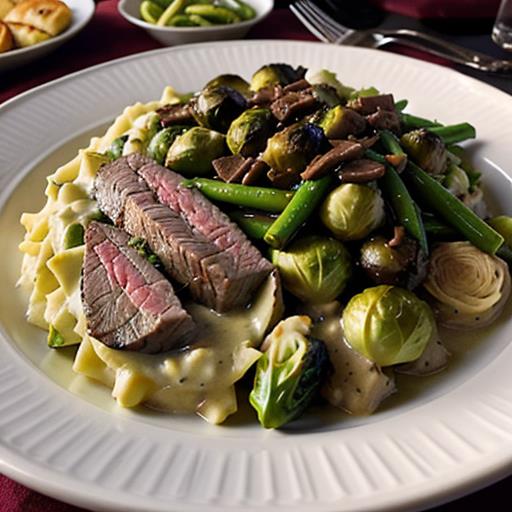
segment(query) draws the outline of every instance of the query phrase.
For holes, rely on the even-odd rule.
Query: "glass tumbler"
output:
[[[512,0],[502,0],[500,6],[493,29],[492,36],[495,43],[507,50],[512,50]]]

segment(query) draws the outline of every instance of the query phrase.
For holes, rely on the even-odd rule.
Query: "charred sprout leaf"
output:
[[[227,145],[233,154],[240,154],[244,156],[255,156],[265,149],[266,142],[273,129],[274,123],[272,114],[270,110],[265,108],[254,108],[245,111],[232,122],[227,134]]]
[[[163,269],[163,265],[157,255],[152,252],[147,243],[143,238],[139,237],[134,237],[129,240],[128,245],[133,248],[143,257],[156,268],[160,270]]]
[[[366,122],[363,116],[352,110],[339,105],[327,110],[318,123],[323,130],[327,138],[332,139],[344,139],[349,135],[357,135],[363,132],[366,127]]]
[[[447,167],[447,171],[443,180],[443,184],[454,196],[460,197],[465,195],[469,193],[470,186],[470,182],[468,177],[464,170],[460,167],[451,162]]]
[[[222,134],[215,131],[200,127],[194,127],[183,134],[177,137],[169,149],[166,160],[165,165],[175,171],[183,174],[187,176],[192,176],[205,175],[210,173],[212,169],[211,161],[225,155],[225,138]]]
[[[301,300],[308,303],[327,303],[335,299],[344,289],[352,271],[350,255],[341,242],[331,238],[316,236],[311,236],[294,241],[286,251],[272,250],[272,262],[278,269],[285,288]]]
[[[351,96],[354,91],[354,89],[350,87],[343,85],[338,79],[335,73],[325,69],[323,69],[317,72],[307,72],[306,77],[307,81],[312,85],[323,84],[327,85],[333,88],[336,92],[338,96],[344,100],[348,100]]]
[[[258,414],[259,421],[264,428],[279,428],[300,416],[305,410],[314,398],[327,374],[329,363],[326,347],[322,341],[310,338],[311,319],[306,316],[294,316],[280,322],[267,338],[262,346],[264,353],[257,363],[254,385],[249,398],[251,404]]]
[[[251,94],[250,88],[250,84],[238,75],[232,74],[224,74],[218,76],[211,80],[206,84],[205,89],[216,89],[220,87],[227,87],[235,90],[241,94],[245,97],[249,97]]]
[[[298,174],[303,171],[312,158],[319,153],[324,139],[323,131],[317,126],[307,123],[296,123],[273,135],[267,142],[266,148],[262,156],[262,160],[266,162],[270,167],[278,173],[283,173],[290,172]]]
[[[64,242],[63,240],[64,249],[70,249],[84,244],[84,227],[79,223],[73,223],[68,226],[64,234]]]
[[[113,140],[109,149],[106,153],[111,160],[115,160],[121,157],[123,153],[124,146],[128,139],[129,135],[123,135]]]
[[[316,84],[312,86],[313,96],[322,104],[326,105],[328,107],[333,107],[340,104],[343,100],[337,95],[336,89],[326,84]]]
[[[287,64],[278,63],[276,64],[269,64],[262,67],[253,74],[251,81],[251,91],[257,91],[265,87],[273,85],[280,85],[285,86],[303,78],[306,70],[300,66],[295,69]]]
[[[405,237],[397,247],[391,247],[386,239],[381,236],[373,237],[364,244],[361,249],[361,253],[360,262],[367,275],[377,284],[384,284],[402,286],[411,290],[418,286],[426,276],[427,264],[427,260],[420,251],[416,242]]]
[[[384,204],[379,190],[365,185],[350,183],[339,185],[328,195],[320,209],[320,217],[325,226],[340,240],[359,240],[364,238],[380,225],[385,217]]]
[[[401,143],[408,154],[416,164],[428,173],[434,175],[442,173],[445,171],[447,163],[447,154],[445,144],[439,136],[425,129],[418,129],[404,134],[401,138]]]
[[[168,150],[176,138],[187,131],[190,127],[181,125],[174,125],[157,132],[150,141],[147,152],[148,156],[154,160],[159,164],[164,164]]]
[[[346,339],[353,348],[375,363],[381,366],[386,366],[413,361],[419,358],[430,340],[435,333],[436,327],[433,314],[426,302],[422,301],[412,292],[394,286],[383,285],[367,289],[351,298],[343,313],[343,323]]]
[[[193,114],[196,120],[201,126],[225,133],[228,129],[232,121],[240,115],[247,107],[247,102],[243,95],[233,88],[222,86],[215,88],[205,88],[192,102],[192,106]]]

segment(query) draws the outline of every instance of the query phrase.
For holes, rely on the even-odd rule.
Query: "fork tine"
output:
[[[335,20],[326,13],[320,8],[311,0],[299,0],[304,6],[308,8],[310,13],[315,15],[318,20],[322,22],[327,26],[335,33],[340,37],[352,29],[350,29],[342,25]]]
[[[302,10],[302,5],[298,2],[294,2],[296,3],[290,5],[290,9],[306,28],[319,39],[324,42],[328,43],[332,42],[331,35],[327,35],[324,31],[322,25],[318,26],[311,21],[308,16],[307,13]]]
[[[292,12],[296,12],[300,13],[299,19],[303,22],[308,29],[320,39],[325,42],[334,42],[342,35],[335,31],[334,31],[319,18],[310,8],[307,2],[303,0],[297,0],[294,4],[295,10]]]

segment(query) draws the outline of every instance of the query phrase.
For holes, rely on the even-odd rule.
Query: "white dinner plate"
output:
[[[0,72],[4,72],[11,69],[23,66],[35,60],[44,56],[53,51],[80,32],[91,20],[95,10],[95,5],[94,0],[65,0],[65,2],[70,8],[72,12],[72,20],[71,24],[64,32],[41,43],[23,48],[14,49],[0,54]]]
[[[380,51],[300,42],[264,41],[234,41],[186,46],[141,54],[91,68],[25,93],[0,107],[0,216],[2,285],[0,291],[0,471],[32,488],[70,503],[99,510],[134,511],[239,511],[243,510],[346,511],[398,510],[425,507],[460,496],[508,474],[512,467],[512,359],[510,306],[492,328],[465,334],[445,333],[445,339],[456,356],[444,374],[422,380],[400,379],[398,394],[384,403],[384,408],[369,418],[354,418],[335,412],[321,413],[316,409],[285,431],[266,431],[258,426],[252,413],[236,415],[223,426],[211,426],[195,416],[174,416],[143,410],[120,410],[109,396],[109,390],[71,372],[69,352],[46,348],[44,333],[24,320],[25,298],[15,287],[21,258],[16,248],[24,233],[18,222],[21,211],[37,211],[43,203],[44,176],[72,157],[93,133],[99,133],[128,104],[157,98],[168,83],[180,91],[197,90],[212,77],[224,73],[238,73],[248,78],[263,63],[278,62],[335,70],[343,82],[357,87],[373,85],[382,91],[393,92],[396,99],[408,98],[410,112],[450,123],[467,121],[477,126],[478,140],[470,145],[477,166],[481,168],[492,209],[511,214],[512,99],[504,93],[448,69]]]

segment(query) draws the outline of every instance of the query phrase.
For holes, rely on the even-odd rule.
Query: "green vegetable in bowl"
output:
[[[383,201],[379,190],[366,185],[347,183],[339,186],[327,196],[320,209],[320,217],[325,226],[340,240],[359,240],[364,238],[383,223],[385,214]]]
[[[247,102],[243,95],[234,89],[225,86],[221,86],[216,88],[205,88],[201,92],[192,102],[192,107],[193,115],[196,120],[201,126],[226,133],[232,121],[240,115],[247,107]]]
[[[413,293],[394,286],[382,285],[365,290],[351,299],[343,312],[343,324],[345,336],[348,342],[353,348],[372,361],[381,366],[387,366],[414,361],[420,357],[428,343],[437,330],[433,314],[426,302],[422,301]]]
[[[189,130],[175,139],[168,151],[165,163],[165,166],[185,175],[190,176],[205,175],[211,172],[212,168],[211,161],[225,155],[225,138],[221,133],[201,127],[194,127]]]
[[[265,149],[266,142],[271,133],[274,126],[274,119],[270,110],[265,108],[254,108],[245,111],[232,122],[227,133],[227,145],[233,154],[240,154],[244,156],[255,156]]]
[[[309,236],[293,242],[286,251],[272,250],[272,263],[278,268],[285,288],[298,298],[307,303],[325,303],[333,301],[344,289],[352,272],[350,255],[341,242],[331,238],[316,236]]]
[[[276,64],[269,64],[263,66],[253,74],[251,81],[251,91],[257,91],[267,86],[278,85],[285,86],[298,80],[304,77],[305,69],[300,66],[295,69],[287,64]]]
[[[310,337],[311,319],[306,316],[294,316],[281,321],[265,340],[262,346],[263,356],[258,360],[253,389],[250,394],[250,403],[257,412],[260,424],[266,428],[279,428],[300,416],[310,404],[316,395],[327,373],[329,362],[327,351],[323,342]]]

